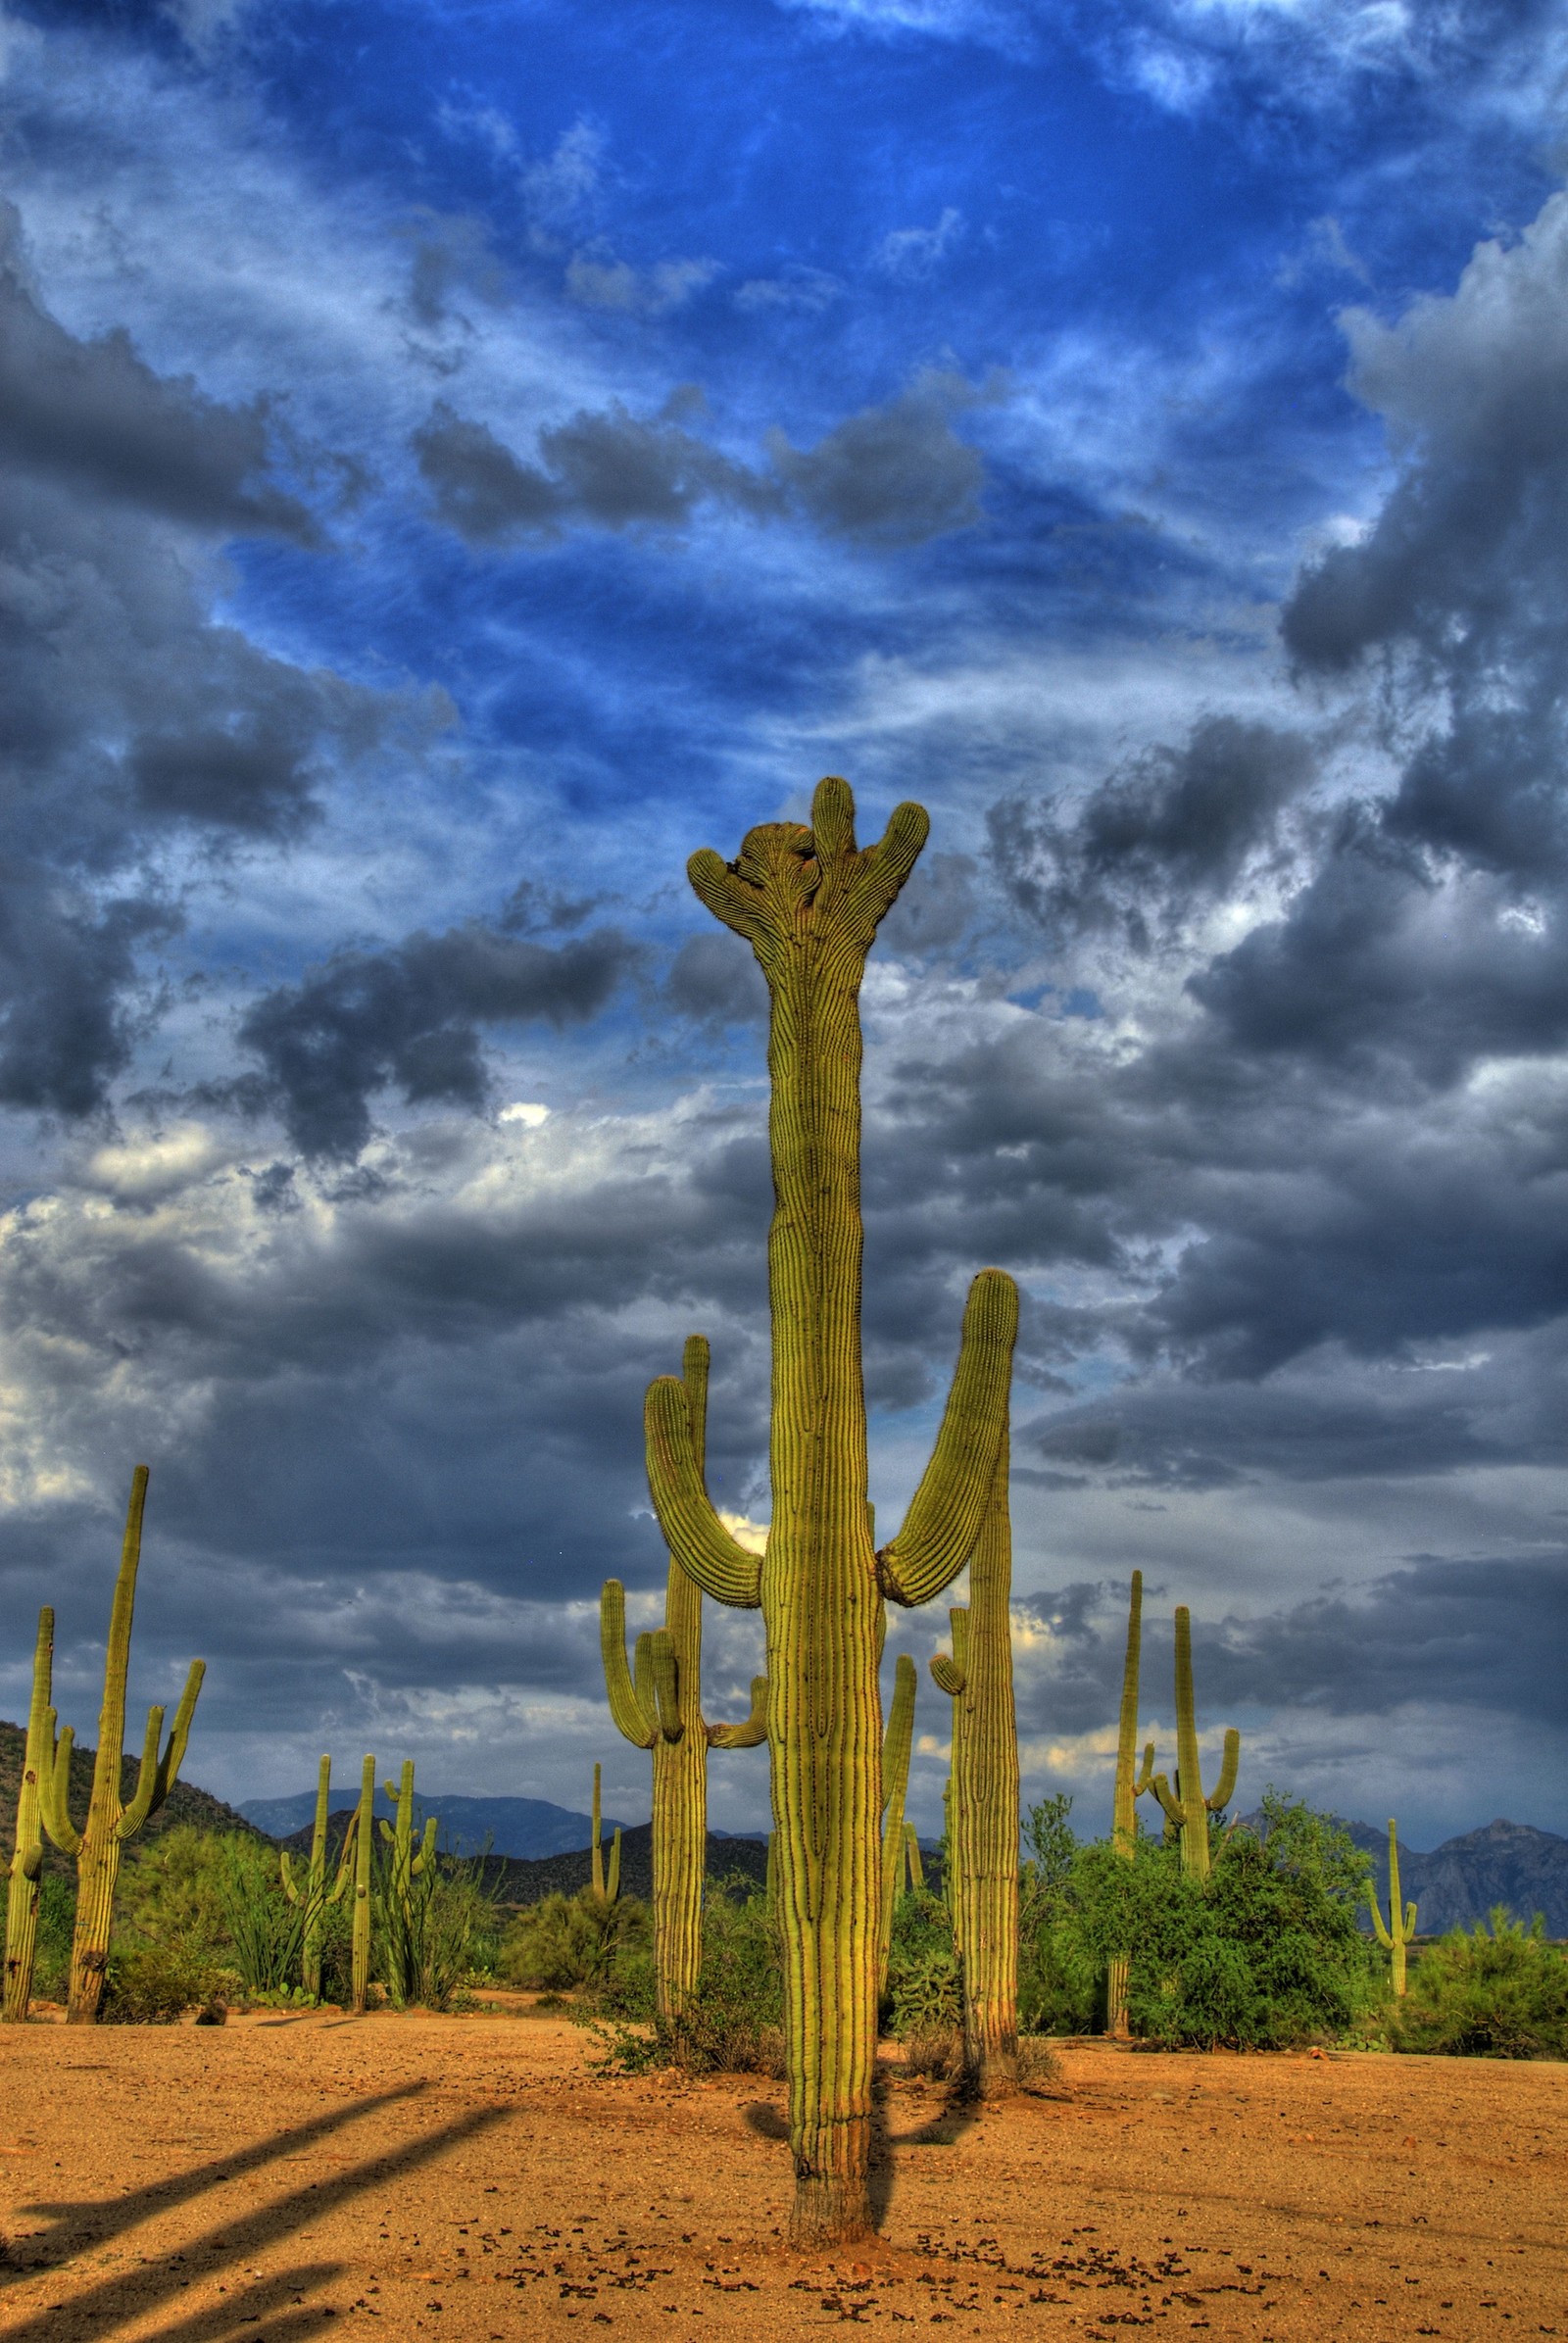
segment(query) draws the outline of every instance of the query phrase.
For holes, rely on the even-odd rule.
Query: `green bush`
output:
[[[77,1887],[74,1875],[45,1871],[41,1879],[34,1965],[33,1993],[36,2000],[64,2003],[68,1995]]]
[[[167,1944],[145,1944],[122,1951],[111,1951],[99,2014],[104,2022],[122,2024],[173,2024],[191,2010],[215,2015],[243,1989],[239,1976],[199,1951]]]
[[[305,1912],[287,1899],[282,1887],[277,1850],[271,1843],[232,1834],[208,1841],[217,1912],[229,1961],[247,1994],[271,1994],[292,1986],[298,1978],[302,1954]]]
[[[1492,1927],[1454,1931],[1419,1953],[1411,1966],[1406,1996],[1392,2005],[1387,2022],[1390,2039],[1398,2051],[1502,2058],[1568,2058],[1568,1957],[1545,1940],[1541,1915],[1527,1930],[1499,1908],[1492,1914]]]
[[[598,2063],[603,2071],[626,2073],[672,2065],[690,2073],[784,2073],[782,1976],[775,1913],[770,1899],[748,1879],[739,1876],[719,1885],[710,1881],[704,1900],[702,1959],[696,1988],[679,2028],[670,2027],[655,2011],[651,1961],[612,1979],[590,2005],[606,2054]],[[635,1996],[627,1987],[634,1976],[641,1990]]]
[[[484,1858],[457,1859],[435,1855],[425,1869],[410,1878],[406,1896],[392,1893],[393,1856],[383,1843],[374,1854],[374,1912],[388,1995],[395,2008],[450,2009],[477,1974],[491,1971],[497,1952],[497,1925],[493,1895],[484,1883]]]
[[[586,1887],[569,1897],[556,1891],[517,1912],[503,1935],[495,1959],[496,1974],[509,1984],[527,1990],[568,1991],[576,1989],[612,1990],[619,1976],[641,1956],[644,1967],[651,1942],[649,1908],[636,1898],[623,1896],[610,1904]]]
[[[926,1888],[915,1888],[899,1897],[894,1913],[884,2016],[888,2029],[906,2045],[913,2036],[945,2035],[961,2024],[961,1979],[947,1905]]]
[[[1060,1801],[1047,1809],[1036,1876],[1024,1875],[1019,2018],[1029,2031],[1076,2032],[1102,2019],[1104,1975],[1113,1954],[1130,1949],[1128,2017],[1135,2036],[1166,2046],[1282,2048],[1346,2031],[1379,1995],[1375,1966],[1355,1917],[1368,1863],[1331,1820],[1269,1793],[1263,1799],[1263,1835],[1233,1829],[1217,1838],[1209,1879],[1195,1880],[1182,1870],[1178,1849],[1140,1837],[1129,1860],[1105,1840],[1076,1847],[1062,1860]]]

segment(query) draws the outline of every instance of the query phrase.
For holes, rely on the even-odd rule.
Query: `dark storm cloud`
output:
[[[1200,719],[1180,749],[1158,746],[1122,766],[1070,810],[1056,799],[1011,798],[991,808],[989,823],[993,864],[1012,902],[1054,935],[1116,928],[1138,952],[1192,911],[1225,897],[1251,860],[1277,842],[1280,812],[1315,778],[1315,759],[1303,736],[1271,725],[1220,715]]]
[[[231,532],[276,531],[310,542],[316,531],[306,509],[260,477],[268,461],[268,411],[261,401],[239,410],[205,399],[191,381],[160,378],[140,360],[123,330],[87,343],[73,337],[40,307],[26,281],[22,258],[20,218],[13,206],[0,206],[0,464],[62,478],[74,487],[128,503],[205,529]]]
[[[539,432],[539,463],[523,461],[481,422],[462,416],[439,401],[411,442],[440,520],[474,544],[498,543],[521,534],[552,535],[568,526],[680,526],[703,501],[761,520],[798,509],[826,532],[874,543],[913,544],[976,521],[985,474],[982,457],[953,432],[953,416],[997,395],[951,374],[925,373],[900,399],[857,413],[804,452],[775,430],[768,438],[771,474],[735,463],[684,425],[704,409],[701,393],[686,385],[650,420],[636,417],[618,401]]]
[[[280,1113],[292,1141],[307,1156],[355,1157],[370,1137],[369,1098],[378,1089],[395,1086],[408,1102],[482,1106],[489,1091],[479,1027],[543,1019],[559,1027],[590,1018],[604,1005],[636,954],[620,932],[605,928],[553,949],[473,920],[440,935],[416,933],[389,952],[345,952],[295,986],[277,988],[253,1005],[239,1021],[239,1040],[264,1067],[263,1099]]]
[[[781,432],[771,433],[768,444],[774,468],[799,498],[808,516],[827,532],[873,543],[911,544],[977,522],[986,468],[979,453],[954,433],[953,417],[994,396],[956,375],[932,370],[922,375],[902,397],[852,415],[808,451],[796,450]]]
[[[213,551],[229,535],[264,531],[311,544],[316,531],[304,508],[268,482],[269,417],[264,403],[228,408],[149,369],[122,333],[81,341],[49,315],[26,278],[15,212],[0,218],[0,565],[5,576],[0,673],[0,1100],[75,1117],[99,1109],[160,996],[144,951],[178,926],[175,908],[146,864],[174,827],[211,842],[289,837],[310,820],[323,773],[368,748],[387,726],[388,705],[333,676],[304,671],[211,618]]]
[[[1204,1724],[1216,1726],[1257,1712],[1308,1709],[1329,1717],[1392,1714],[1405,1704],[1431,1704],[1502,1713],[1547,1727],[1560,1723],[1562,1669],[1568,1658],[1568,1554],[1463,1561],[1416,1557],[1353,1593],[1331,1590],[1251,1617],[1193,1618],[1194,1660]],[[1023,1729],[1074,1734],[1101,1728],[1115,1715],[1125,1647],[1127,1586],[1119,1581],[1029,1594],[1015,1601],[1015,1610],[1052,1635],[1047,1668],[1024,1671],[1020,1704]],[[1173,1718],[1172,1611],[1185,1595],[1180,1584],[1152,1580],[1146,1570],[1140,1704],[1143,1717]]]
[[[689,938],[675,953],[665,986],[667,1000],[680,1014],[700,1024],[720,1027],[733,1024],[764,1024],[768,1009],[766,987],[748,945],[726,933],[703,933]]]

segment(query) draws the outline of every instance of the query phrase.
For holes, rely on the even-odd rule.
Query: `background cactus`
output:
[[[866,2232],[880,1923],[881,1719],[877,1678],[879,1596],[908,1605],[934,1599],[969,1558],[992,1487],[1016,1327],[1017,1291],[1000,1272],[983,1272],[970,1291],[960,1360],[934,1453],[897,1538],[877,1553],[869,1525],[860,1321],[863,1238],[859,1201],[861,1039],[858,1003],[866,953],[927,837],[928,818],[918,805],[897,807],[878,846],[858,850],[848,785],[828,778],[814,795],[811,826],[778,822],[750,831],[733,865],[705,850],[688,866],[694,889],[713,915],[750,942],[769,989],[770,1143],[776,1205],[767,1243],[772,1329],[771,1528],[762,1559],[738,1544],[708,1500],[694,1447],[684,1382],[662,1377],[650,1390],[645,1415],[651,1493],[670,1553],[715,1600],[763,1609],[777,1880],[783,1938],[790,2140],[797,2179],[791,2233],[799,2243],[827,2244]]]
[[[296,1879],[288,1849],[279,1849],[281,1883],[290,1902],[303,1909],[302,1951],[302,1981],[305,1991],[318,2000],[320,1992],[322,1918],[329,1897],[325,1883],[331,1762],[330,1754],[323,1754],[319,1762],[318,1794],[307,1874],[303,1884]]]
[[[368,2002],[371,1942],[371,1858],[374,1827],[375,1758],[368,1754],[363,1761],[361,1796],[344,1841],[337,1875],[330,1901],[340,1900],[352,1879],[351,1976],[351,2013],[363,2016]]]
[[[1112,1842],[1118,1852],[1131,1861],[1137,1836],[1136,1799],[1152,1785],[1154,1742],[1146,1745],[1142,1770],[1137,1770],[1138,1714],[1140,1685],[1142,1571],[1132,1573],[1113,1798]],[[1106,2032],[1114,2038],[1124,2038],[1128,2031],[1127,2008],[1130,1957],[1125,1953],[1111,1958],[1107,1972]]]
[[[1182,1605],[1175,1611],[1175,1689],[1177,1724],[1177,1768],[1174,1791],[1164,1775],[1154,1775],[1152,1786],[1172,1830],[1180,1832],[1183,1868],[1194,1877],[1207,1878],[1210,1869],[1208,1814],[1224,1810],[1234,1792],[1239,1765],[1240,1733],[1233,1728],[1225,1733],[1220,1779],[1208,1796],[1202,1791],[1192,1668],[1190,1610]]]
[[[1415,1932],[1417,1906],[1413,1900],[1402,1907],[1396,1820],[1389,1820],[1389,1922],[1385,1924],[1380,1908],[1375,1882],[1369,1880],[1366,1891],[1368,1904],[1379,1943],[1390,1951],[1393,1991],[1396,1997],[1403,1997],[1406,1991],[1406,1949]]]
[[[618,1901],[621,1860],[621,1830],[618,1825],[613,1833],[607,1874],[602,1845],[602,1768],[597,1762],[594,1768],[592,1795],[590,1888],[598,1903],[609,1905]]]
[[[968,1610],[957,1606],[949,1612],[953,1652],[934,1654],[929,1664],[934,1682],[954,1702],[950,1733],[950,1768],[944,1788],[943,1895],[952,1928],[955,1950],[961,1959],[960,1927],[962,1908],[960,1858],[956,1821],[956,1787],[964,1724],[963,1695],[967,1686]]]
[[[894,1694],[883,1742],[882,1763],[883,1814],[882,1862],[882,1897],[878,1961],[878,1996],[886,1992],[895,1904],[904,1879],[907,1859],[905,1813],[911,1749],[917,1675],[913,1659],[903,1653],[896,1660]]]
[[[962,1970],[965,2077],[980,2092],[1010,2080],[1016,2067],[1019,1835],[1019,1780],[1010,1634],[1010,1525],[1008,1507],[1008,1444],[1004,1419],[990,1500],[970,1566],[970,1604],[953,1615],[955,1653],[932,1660],[932,1675],[953,1699],[953,1746],[949,1830],[954,1888],[950,1904]]]
[[[121,1792],[126,1683],[148,1470],[140,1464],[134,1470],[121,1563],[112,1608],[98,1741],[86,1827],[78,1832],[69,1813],[70,1759],[74,1735],[69,1727],[60,1735],[52,1766],[39,1774],[40,1802],[45,1829],[57,1847],[76,1861],[78,1882],[67,2023],[94,2024],[102,1995],[122,1848],[163,1804],[181,1765],[206,1664],[193,1661],[167,1743],[160,1754],[164,1707],[150,1708],[136,1789],[128,1807]],[[48,1731],[53,1736],[55,1712],[50,1710]]]
[[[906,1887],[912,1892],[924,1887],[924,1869],[915,1826],[911,1823],[905,1823],[905,1835],[906,1874]]]
[[[606,1582],[601,1598],[601,1642],[608,1696],[613,1721],[625,1738],[653,1753],[652,1840],[656,1987],[660,2014],[677,2030],[696,1984],[701,1956],[701,1916],[707,1846],[708,1750],[755,1746],[766,1738],[766,1678],[753,1680],[751,1716],[741,1724],[706,1724],[701,1713],[702,1589],[672,1556],[666,1586],[664,1625],[638,1637],[632,1671],[625,1660],[624,1590],[615,1579]],[[694,1462],[699,1477],[705,1473],[709,1343],[696,1334],[684,1344],[683,1375]]]
[[[403,1764],[399,1784],[388,1781],[382,1785],[395,1810],[393,1821],[380,1821],[381,1837],[388,1850],[381,1892],[382,1918],[388,1987],[395,2007],[402,2009],[418,1998],[423,1965],[423,1913],[426,1900],[418,1883],[433,1878],[438,1818],[429,1815],[418,1842],[415,1835],[415,1763],[410,1759]]]
[[[51,1706],[54,1611],[46,1606],[39,1615],[23,1772],[18,1803],[15,1845],[9,1877],[5,1953],[4,2020],[10,2023],[24,2023],[29,2011],[35,1956],[43,1847],[40,1812],[40,1782],[43,1771],[53,1769],[56,1753],[53,1710]]]

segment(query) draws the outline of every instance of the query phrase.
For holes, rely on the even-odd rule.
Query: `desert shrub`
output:
[[[215,2014],[243,1989],[236,1972],[223,1968],[211,1954],[174,1944],[155,1943],[110,1953],[99,2015],[104,2022],[122,2024],[172,2024],[191,2011]]]
[[[925,2045],[921,2056],[939,2057],[938,2042],[961,2023],[961,1980],[947,1905],[928,1889],[916,1888],[901,1896],[895,1906],[884,2015],[888,2028],[905,2046],[906,2064],[913,2039],[919,2036]]]
[[[422,1871],[411,1877],[404,1896],[392,1892],[393,1857],[383,1842],[374,1850],[374,1910],[387,1993],[395,2008],[450,2009],[477,1973],[490,1973],[497,1952],[497,1924],[493,1892],[486,1886],[484,1857],[458,1859],[436,1855]]]
[[[617,1977],[641,1956],[644,1968],[651,1935],[649,1907],[636,1898],[623,1896],[609,1904],[586,1887],[569,1897],[556,1891],[517,1912],[501,1937],[494,1964],[497,1975],[508,1983],[523,1989],[613,1991]]]
[[[1419,1953],[1411,1967],[1406,1997],[1392,2004],[1386,2020],[1390,2039],[1396,2050],[1503,2058],[1568,2058],[1568,1957],[1545,1940],[1541,1915],[1529,1928],[1511,1922],[1500,1907],[1493,1912],[1491,1928],[1454,1931]]]
[[[689,2073],[760,2073],[777,2075],[784,2072],[782,1975],[774,1909],[770,1899],[748,1879],[737,1877],[720,1885],[710,1881],[704,1900],[702,1959],[696,1988],[678,2029],[667,2025],[655,2011],[651,1960],[635,1973],[644,1982],[640,2005],[634,2004],[623,1978],[596,1997],[592,2006],[604,2053],[598,2063],[605,2072],[633,2072],[671,2065]]]
[[[1020,1947],[1020,2019],[1031,2031],[1077,2032],[1102,2016],[1103,1977],[1113,1953],[1130,1950],[1129,2018],[1134,2034],[1164,2045],[1280,2048],[1347,2030],[1378,1995],[1375,1973],[1355,1917],[1367,1861],[1330,1820],[1265,1793],[1263,1835],[1230,1830],[1217,1838],[1209,1879],[1194,1880],[1183,1871],[1177,1849],[1140,1837],[1129,1861],[1106,1840],[1074,1847],[1063,1864],[1056,1817],[1048,1815],[1047,1848],[1055,1858],[1023,1885],[1026,1933]]]
[[[33,1990],[35,1999],[64,2003],[68,1993],[77,1887],[74,1875],[45,1871],[41,1879],[34,1966]]]
[[[271,1994],[294,1985],[301,1960],[305,1913],[289,1901],[282,1888],[277,1849],[270,1843],[232,1834],[208,1840],[217,1911],[229,1962],[249,1994]]]

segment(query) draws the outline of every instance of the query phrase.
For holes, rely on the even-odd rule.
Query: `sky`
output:
[[[89,1740],[130,1467],[152,1467],[130,1701],[172,1700],[192,1655],[209,1663],[186,1775],[231,1800],[309,1788],[318,1753],[415,1760],[427,1791],[533,1795],[646,1815],[647,1758],[614,1735],[598,1673],[597,1589],[620,1576],[635,1627],[658,1617],[664,1564],[642,1467],[642,1392],[699,1328],[712,1341],[710,1486],[728,1513],[766,1523],[765,1002],[748,952],[691,896],[686,855],[805,810],[822,772],[850,778],[867,840],[905,797],[930,808],[931,841],[867,967],[865,1357],[878,1520],[894,1528],[930,1448],[972,1272],[1000,1263],[1024,1294],[1013,1414],[1014,1631],[1025,1798],[1070,1793],[1081,1830],[1106,1829],[1129,1572],[1147,1580],[1143,1731],[1173,1758],[1170,1613],[1191,1606],[1204,1746],[1241,1728],[1243,1806],[1269,1784],[1427,1844],[1499,1815],[1568,1831],[1568,8],[1552,0],[0,0],[0,1709],[24,1718],[36,1606],[57,1605],[60,1711]],[[707,1713],[744,1715],[760,1623],[707,1605]],[[938,1829],[949,1705],[922,1669],[910,1811]],[[712,1822],[765,1826],[765,1751],[714,1755]],[[894,1619],[888,1654],[940,1648],[943,1606]]]

